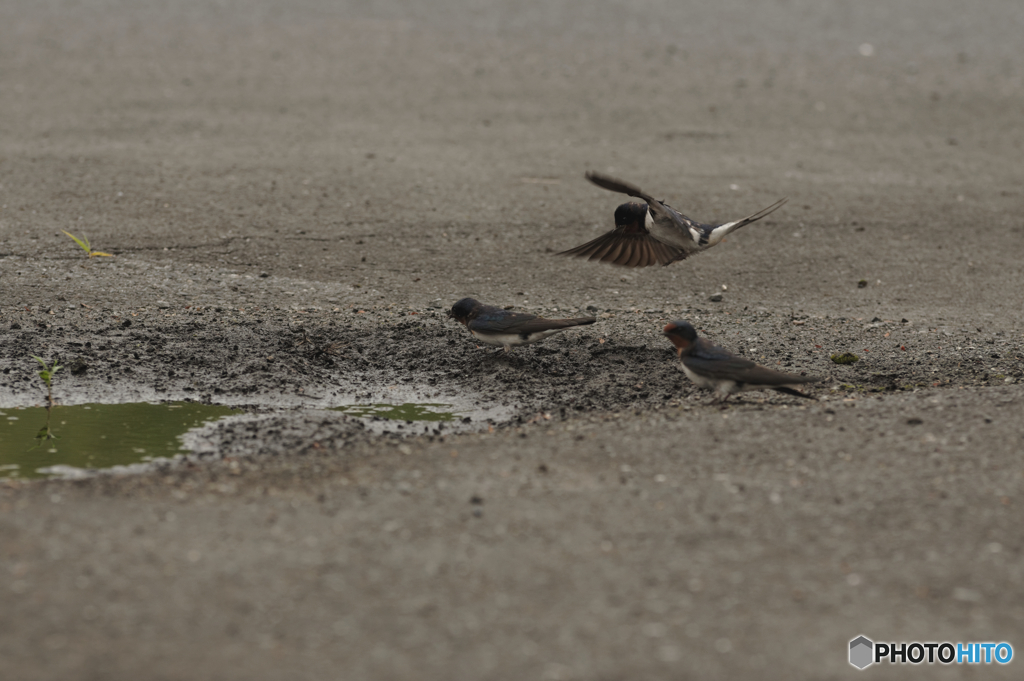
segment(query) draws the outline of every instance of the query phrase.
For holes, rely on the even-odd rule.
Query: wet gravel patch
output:
[[[243,406],[249,413],[212,423],[185,437],[192,454],[114,472],[164,471],[215,459],[345,453],[356,443],[413,436],[432,442],[466,431],[546,426],[592,414],[655,413],[664,408],[716,410],[709,394],[694,387],[677,368],[676,359],[659,330],[669,319],[692,319],[701,334],[767,366],[823,378],[810,392],[825,403],[860,399],[868,395],[922,391],[940,396],[967,388],[1002,387],[1021,381],[1022,340],[1014,333],[915,323],[905,319],[832,317],[724,307],[675,309],[590,309],[600,322],[585,330],[568,332],[508,354],[478,344],[438,306],[416,309],[388,306],[277,310],[192,307],[46,311],[21,309],[4,312],[0,383],[5,407],[38,403],[44,398],[30,355],[42,352],[67,367],[55,380],[55,395],[60,402],[186,399]],[[431,401],[456,404],[474,416],[446,424],[387,423],[324,410],[330,406],[380,401]],[[772,392],[747,393],[726,409],[784,409],[799,405],[795,399]],[[843,366],[830,360],[835,353],[854,353],[859,360]],[[549,316],[579,314],[576,309],[533,310]]]
[[[647,408],[703,395],[677,371],[671,347],[660,335],[661,326],[673,319],[689,318],[703,335],[766,366],[823,378],[813,393],[827,398],[836,393],[1008,384],[1021,380],[1022,338],[1017,332],[915,320],[811,315],[717,305],[710,308],[646,309],[526,309],[548,316],[594,313],[600,321],[584,331],[571,331],[506,355],[478,345],[461,326],[446,318],[442,303],[417,309],[397,305],[310,307],[299,309],[181,305],[166,309],[149,305],[116,309],[5,307],[0,315],[0,389],[4,406],[37,404],[44,398],[32,354],[56,360],[66,368],[55,379],[55,396],[64,403],[187,398],[235,405],[324,406],[402,394],[426,401],[471,400],[476,406],[501,405],[521,420],[540,412],[559,417],[579,411]],[[742,399],[775,403],[789,400],[771,393],[754,393]],[[859,360],[843,366],[830,360],[835,353],[853,353]]]
[[[247,415],[226,419],[192,431],[183,440],[192,452],[191,461],[243,457],[257,457],[267,455],[303,455],[312,452],[324,452],[327,447],[320,442],[328,443],[335,454],[357,442],[368,442],[374,436],[359,419],[321,410],[302,410],[297,412],[261,416]]]

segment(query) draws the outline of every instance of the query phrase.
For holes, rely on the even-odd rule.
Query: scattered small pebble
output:
[[[859,361],[859,357],[852,353],[837,353],[831,355],[831,361],[837,364],[846,365],[852,364]]]

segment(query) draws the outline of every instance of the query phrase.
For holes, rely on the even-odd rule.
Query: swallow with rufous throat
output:
[[[780,372],[759,365],[752,361],[734,354],[697,336],[696,330],[688,321],[672,321],[664,327],[663,333],[676,347],[682,370],[691,381],[699,387],[714,390],[718,395],[718,401],[725,401],[731,394],[752,390],[771,390],[808,399],[816,399],[789,386],[817,382],[817,378]]]
[[[788,199],[784,198],[768,207],[740,220],[717,225],[701,223],[691,219],[651,196],[633,184],[595,172],[588,172],[585,177],[597,186],[644,200],[646,204],[631,202],[620,205],[615,212],[615,229],[589,242],[557,254],[583,258],[628,267],[646,267],[656,264],[667,265],[715,246],[732,232],[766,216],[782,206]]]
[[[534,343],[554,334],[576,326],[592,324],[596,322],[596,318],[590,317],[567,319],[546,319],[530,314],[513,312],[494,306],[484,304],[472,298],[464,298],[455,303],[448,313],[448,318],[453,318],[465,325],[472,335],[481,342],[490,345],[503,347],[506,352],[510,352],[513,347]]]

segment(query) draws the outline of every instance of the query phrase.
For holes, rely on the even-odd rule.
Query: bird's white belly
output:
[[[519,346],[529,344],[535,342],[560,331],[562,329],[531,333],[525,338],[520,334],[484,334],[473,332],[474,337],[478,339],[482,343],[495,346]]]
[[[701,376],[697,374],[681,362],[680,364],[681,368],[687,377],[697,386],[703,388],[717,391],[725,395],[736,393],[742,391],[734,380],[714,379]]]

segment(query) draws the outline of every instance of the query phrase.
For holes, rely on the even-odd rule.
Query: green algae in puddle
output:
[[[136,463],[159,457],[171,457],[184,451],[180,437],[188,431],[206,423],[240,411],[231,407],[185,402],[159,404],[139,403],[117,404],[90,404],[53,407],[48,428],[55,439],[38,438],[48,422],[45,407],[0,409],[0,477],[38,478],[47,476],[38,469],[57,465],[88,469],[99,469]]]
[[[452,421],[459,417],[455,412],[442,410],[451,408],[451,404],[431,403],[411,403],[397,404],[376,403],[372,404],[345,405],[333,409],[357,417],[375,417],[397,421]]]

